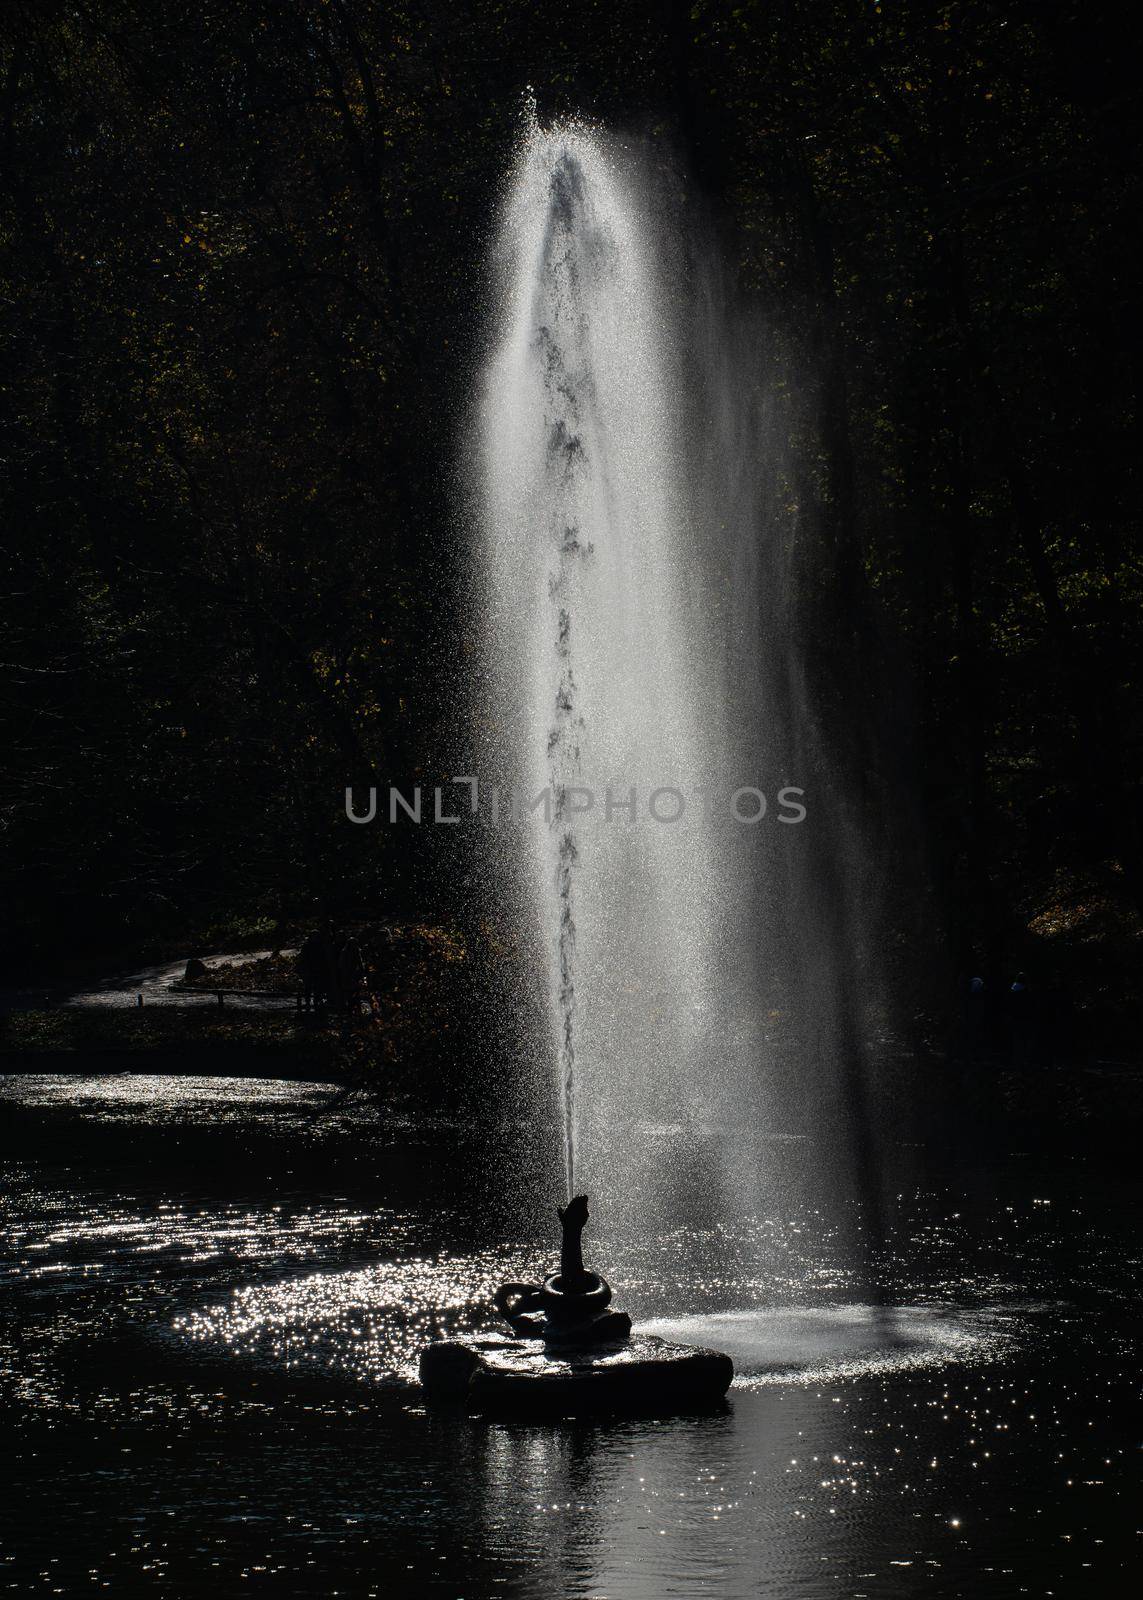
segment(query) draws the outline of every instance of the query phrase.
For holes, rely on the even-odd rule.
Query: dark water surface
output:
[[[4,1079],[4,1404],[14,1431],[14,1485],[5,1498],[1,1585],[15,1594],[497,1596],[651,1600],[667,1597],[1115,1596],[1137,1592],[1140,1569],[1139,1180],[1095,1164],[1012,1153],[980,1165],[947,1155],[936,1178],[906,1149],[886,1181],[879,1237],[871,1240],[858,1203],[828,1193],[828,1159],[808,1141],[710,1129],[706,1142],[672,1129],[642,1130],[680,1181],[672,1231],[624,1237],[622,1216],[593,1216],[590,1249],[637,1320],[667,1334],[728,1349],[739,1373],[726,1405],[711,1414],[668,1421],[493,1422],[426,1413],[410,1380],[425,1337],[480,1323],[479,1304],[501,1278],[530,1275],[553,1254],[547,1192],[523,1176],[541,1163],[521,1129],[484,1133],[432,1119],[380,1121],[368,1110],[314,1119],[329,1090],[307,1084],[127,1075]],[[704,1200],[704,1176],[744,1145],[768,1177],[754,1214],[732,1219]]]

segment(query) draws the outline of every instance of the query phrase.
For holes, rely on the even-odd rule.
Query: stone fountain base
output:
[[[431,1344],[420,1355],[420,1377],[427,1400],[463,1406],[475,1412],[536,1411],[568,1413],[589,1410],[665,1413],[695,1409],[715,1403],[725,1395],[733,1377],[733,1364],[726,1354],[697,1347],[673,1344],[655,1336],[635,1334],[626,1342],[612,1345],[555,1345],[532,1339],[496,1335],[474,1336]]]
[[[611,1306],[612,1291],[605,1278],[584,1268],[580,1238],[588,1219],[587,1197],[579,1195],[557,1210],[563,1234],[559,1272],[538,1283],[510,1282],[498,1287],[492,1303],[512,1328],[512,1335],[469,1336],[431,1344],[422,1352],[418,1370],[427,1400],[462,1405],[479,1412],[518,1410],[564,1414],[588,1409],[663,1414],[699,1408],[721,1400],[733,1379],[733,1365],[728,1355],[703,1348],[671,1344],[656,1336],[632,1333],[630,1316]]]

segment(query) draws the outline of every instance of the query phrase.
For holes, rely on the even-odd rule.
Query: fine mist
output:
[[[878,1005],[876,880],[809,681],[816,641],[804,624],[804,526],[789,467],[790,397],[768,379],[766,326],[737,307],[711,229],[689,215],[677,173],[646,147],[573,123],[528,131],[506,190],[495,256],[490,338],[476,405],[478,589],[484,651],[479,710],[481,774],[499,788],[497,823],[487,829],[497,911],[525,951],[545,1019],[530,1044],[569,1189],[586,1189],[612,1229],[669,1231],[682,1215],[703,1226],[758,1210],[774,1192],[765,1141],[803,1139],[839,1194],[870,1181],[864,1042]],[[682,1128],[693,1159],[661,1159],[662,1143]]]

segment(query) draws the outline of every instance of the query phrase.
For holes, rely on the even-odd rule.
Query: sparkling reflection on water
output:
[[[520,1278],[535,1266],[535,1258],[508,1251],[488,1251],[475,1256],[422,1258],[336,1273],[327,1272],[236,1290],[226,1302],[176,1317],[174,1328],[200,1344],[223,1346],[234,1354],[293,1368],[313,1367],[374,1383],[416,1381],[418,1354],[426,1340],[494,1326],[484,1310],[498,1282]],[[641,1329],[668,1339],[723,1349],[735,1360],[736,1390],[792,1381],[807,1382],[1000,1358],[1017,1335],[1018,1315],[987,1308],[847,1304],[641,1318]],[[694,1256],[701,1259],[701,1241],[695,1241]]]
[[[425,1413],[408,1382],[424,1337],[480,1323],[479,1303],[501,1277],[532,1273],[552,1248],[543,1204],[525,1191],[497,1210],[498,1182],[479,1182],[480,1148],[443,1123],[314,1122],[320,1086],[118,1076],[84,1080],[9,1080],[3,1319],[5,1399],[20,1431],[2,1582],[15,1593],[295,1594],[621,1597],[702,1596],[1112,1595],[1129,1592],[1136,1509],[1138,1191],[1108,1188],[1101,1174],[1017,1164],[919,1181],[906,1156],[872,1261],[887,1304],[876,1305],[852,1262],[861,1218],[813,1187],[804,1150],[767,1152],[777,1178],[758,1214],[732,1224],[686,1221],[668,1238],[623,1238],[619,1218],[600,1218],[597,1249],[630,1310],[659,1333],[728,1348],[740,1373],[725,1409],[666,1422],[494,1423]]]

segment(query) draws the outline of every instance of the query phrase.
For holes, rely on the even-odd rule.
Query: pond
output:
[[[623,1235],[621,1218],[599,1217],[590,1248],[640,1326],[729,1351],[738,1373],[726,1403],[709,1413],[668,1420],[491,1421],[426,1412],[414,1383],[417,1348],[431,1335],[479,1325],[490,1288],[546,1264],[556,1245],[526,1128],[478,1132],[439,1117],[386,1117],[367,1109],[320,1115],[330,1090],[315,1084],[119,1073],[95,1077],[17,1075],[5,1079],[4,1405],[16,1432],[2,1567],[7,1592],[37,1594],[504,1596],[631,1600],[692,1597],[1112,1596],[1129,1592],[1139,1533],[1138,1179],[1094,1163],[1011,1152],[982,1164],[900,1148],[873,1242],[859,1206],[819,1188],[810,1141],[711,1128],[711,1145],[750,1140],[775,1177],[756,1213],[729,1220],[684,1197],[669,1236]],[[696,1138],[667,1127],[656,1134],[664,1153],[686,1136],[692,1177]]]

